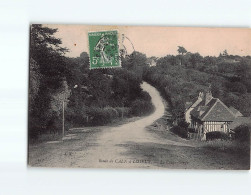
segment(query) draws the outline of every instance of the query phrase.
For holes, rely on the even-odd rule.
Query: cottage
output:
[[[150,66],[156,66],[157,64],[157,60],[159,59],[155,57],[151,57],[147,59],[147,64]]]
[[[205,136],[207,132],[216,131],[222,131],[228,133],[229,131],[229,125],[234,121],[238,114],[239,115],[240,115],[239,111],[234,113],[231,109],[226,106],[221,100],[217,98],[213,98],[211,91],[210,90],[204,95],[201,91],[198,98],[198,99],[186,109],[185,114],[185,120],[190,124],[190,128],[194,128],[197,133],[198,131],[198,133],[202,139],[205,139]]]

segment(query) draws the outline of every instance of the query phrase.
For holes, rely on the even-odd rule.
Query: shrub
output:
[[[243,141],[248,141],[249,143],[250,139],[250,126],[246,125],[241,125],[237,127],[233,130],[234,132],[234,136],[236,140]]]
[[[191,133],[195,133],[195,129],[193,128],[188,128],[188,132]]]
[[[175,127],[171,128],[171,131],[176,134],[183,138],[188,138],[188,129],[180,126],[173,126]]]
[[[212,131],[214,132],[210,132],[206,133],[206,138],[207,142],[209,140],[221,139],[222,140],[228,140],[229,138],[229,137],[226,133],[219,131]]]
[[[119,114],[117,110],[115,108],[109,107],[105,107],[104,109],[104,113],[105,111],[109,116],[111,118],[118,118]]]
[[[125,117],[129,116],[130,109],[127,107],[117,107],[115,108],[118,113],[119,117],[122,117],[122,114],[124,118]]]
[[[131,109],[130,113],[132,114],[130,115],[139,116],[143,115],[148,114],[153,111],[154,108],[151,102],[142,100],[143,99],[138,99],[133,102],[132,101]]]
[[[140,96],[142,97],[140,98],[146,101],[150,101],[149,102],[151,101],[151,97],[146,91],[142,91]]]
[[[184,120],[182,120],[178,122],[178,126],[185,128],[188,128],[189,124],[190,123],[188,123]]]
[[[108,107],[104,109],[100,108],[94,108],[90,109],[89,113],[88,113],[91,119],[90,122],[91,125],[102,125],[112,122],[113,119],[116,118],[116,114],[117,112],[113,109]]]

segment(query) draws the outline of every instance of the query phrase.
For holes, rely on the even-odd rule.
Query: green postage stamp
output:
[[[90,63],[90,69],[101,68],[119,67],[120,65],[119,51],[118,40],[118,31],[116,30],[112,30],[110,31],[106,31],[88,32],[89,47]]]

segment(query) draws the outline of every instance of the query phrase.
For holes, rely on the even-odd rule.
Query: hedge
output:
[[[250,141],[250,126],[246,125],[241,125],[237,127],[233,130],[234,132],[234,137],[236,140],[243,141]]]
[[[207,142],[209,140],[221,139],[222,140],[228,140],[229,138],[229,137],[226,133],[219,131],[212,131],[214,132],[210,132],[206,133],[206,138]]]

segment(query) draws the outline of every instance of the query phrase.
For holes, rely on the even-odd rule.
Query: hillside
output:
[[[143,78],[150,83],[159,89],[164,97],[171,103],[174,118],[182,117],[185,107],[185,102],[193,102],[197,97],[200,91],[206,91],[210,87],[214,97],[221,99],[227,106],[232,106],[240,111],[244,116],[250,116],[251,112],[251,59],[249,56],[245,57],[235,56],[203,57],[198,54],[192,54],[190,53],[183,56],[182,55],[172,56],[168,56],[158,59],[156,66],[150,67],[144,71]]]

